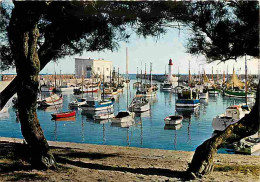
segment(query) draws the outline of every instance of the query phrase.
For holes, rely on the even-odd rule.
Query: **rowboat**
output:
[[[55,113],[51,114],[54,119],[57,118],[65,118],[72,117],[76,115],[76,111],[69,111],[65,112]]]
[[[181,123],[183,119],[183,116],[179,115],[171,115],[167,117],[164,119],[166,125],[176,125]]]
[[[41,106],[53,106],[57,105],[62,104],[63,100],[63,99],[62,95],[58,96],[60,95],[55,94],[42,100],[38,101],[38,104]]]
[[[112,123],[120,123],[132,121],[134,120],[135,113],[133,112],[125,111],[121,111],[112,119]]]

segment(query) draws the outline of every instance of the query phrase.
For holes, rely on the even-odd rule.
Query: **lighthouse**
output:
[[[172,82],[172,74],[173,66],[172,59],[169,60],[168,69],[168,82]]]

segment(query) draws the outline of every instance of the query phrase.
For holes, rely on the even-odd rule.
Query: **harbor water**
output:
[[[58,121],[52,120],[51,114],[57,111],[68,111],[68,103],[76,99],[73,93],[63,93],[64,100],[61,107],[49,107],[45,109],[38,109],[38,118],[47,140],[82,143],[108,145],[128,146],[135,147],[174,150],[194,151],[202,142],[211,137],[213,132],[212,125],[212,120],[215,116],[225,112],[228,106],[245,102],[244,99],[225,97],[221,95],[215,96],[209,96],[209,100],[201,100],[198,108],[194,110],[180,109],[175,109],[175,104],[178,95],[170,92],[163,92],[158,89],[156,97],[149,99],[151,110],[147,112],[136,114],[135,121],[132,125],[118,126],[111,125],[111,122],[96,122],[91,118],[91,114],[82,112],[81,109],[77,110],[76,119],[69,121]],[[19,120],[18,122],[14,108],[10,108],[8,114],[0,118],[0,136],[4,137],[23,138],[21,133]],[[115,98],[114,111],[116,115],[118,111],[126,110],[127,103],[129,105],[136,91],[133,87],[135,80],[131,80],[130,85],[130,89],[128,94],[125,87],[123,93],[119,93]],[[181,114],[184,118],[181,125],[170,127],[165,126],[164,121],[164,117],[175,114]],[[233,153],[233,151],[221,149],[219,153]],[[127,100],[127,94],[129,99]]]

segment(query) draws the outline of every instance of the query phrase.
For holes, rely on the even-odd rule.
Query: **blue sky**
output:
[[[244,58],[240,58],[237,62],[231,60],[224,64],[225,63],[218,64],[218,62],[206,64],[205,57],[201,56],[197,57],[191,55],[185,52],[185,43],[190,35],[189,31],[179,31],[175,29],[169,29],[169,31],[158,39],[150,37],[147,38],[139,37],[133,34],[128,43],[122,42],[119,43],[119,49],[114,52],[109,51],[95,52],[84,52],[82,56],[77,55],[65,58],[58,60],[58,64],[55,65],[56,68],[56,72],[68,73],[69,74],[74,74],[75,65],[74,60],[79,57],[84,58],[91,58],[95,59],[102,58],[106,60],[110,60],[113,62],[113,66],[117,68],[119,67],[121,73],[125,73],[126,63],[126,47],[128,47],[129,67],[129,73],[135,73],[138,66],[140,73],[141,65],[144,72],[145,62],[147,65],[147,70],[149,70],[150,61],[153,65],[153,73],[158,74],[165,72],[165,65],[166,67],[170,58],[173,60],[173,73],[177,74],[179,69],[181,74],[188,74],[189,60],[191,64],[191,73],[198,73],[199,69],[201,70],[205,69],[207,74],[211,72],[213,66],[215,74],[217,70],[220,72],[226,71],[228,66],[229,73],[231,73],[234,65],[236,72],[244,73]],[[248,63],[249,74],[258,74],[258,60],[252,58]],[[54,73],[54,64],[56,63],[50,62],[40,73]],[[11,69],[2,73],[15,73],[15,69]],[[5,0],[5,1],[10,3],[9,0]],[[167,66],[166,69],[168,70]]]
[[[186,50],[184,46],[188,36],[190,36],[189,31],[180,31],[172,29],[158,39],[150,37],[146,38],[140,37],[133,35],[130,39],[128,43],[122,42],[121,41],[119,50],[114,52],[109,51],[95,52],[84,52],[82,56],[77,55],[60,59],[58,65],[56,65],[56,68],[64,73],[74,73],[74,66],[75,68],[74,60],[76,57],[87,58],[93,58],[95,59],[102,58],[106,60],[111,60],[116,68],[119,67],[121,71],[119,72],[125,73],[126,67],[126,47],[128,47],[129,73],[136,73],[137,67],[138,67],[140,73],[141,65],[144,72],[145,62],[147,65],[147,72],[151,61],[153,65],[153,73],[164,73],[170,57],[173,61],[173,73],[178,73],[178,66],[181,74],[188,74],[189,60],[191,61],[191,73],[198,73],[199,69],[201,70],[205,69],[207,73],[211,73],[212,65],[215,74],[217,70],[222,72],[227,70],[227,64],[228,66],[229,73],[231,73],[234,65],[236,72],[244,73],[244,58],[239,59],[237,62],[231,60],[224,64],[218,64],[218,62],[209,64],[206,64],[205,57],[201,56],[197,57],[189,54],[185,52]],[[258,69],[258,60],[248,60],[248,67],[249,73],[257,74]],[[54,67],[54,63],[49,63],[43,71],[42,69],[42,73],[53,73]],[[168,70],[168,66],[166,69]]]

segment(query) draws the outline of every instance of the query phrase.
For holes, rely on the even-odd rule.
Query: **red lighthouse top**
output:
[[[169,64],[167,65],[173,65],[172,60],[171,58],[169,61]]]

